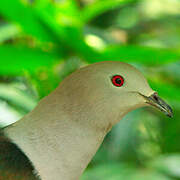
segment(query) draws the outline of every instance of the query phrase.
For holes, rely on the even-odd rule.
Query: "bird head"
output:
[[[63,92],[66,92],[66,96],[71,102],[69,107],[72,112],[77,112],[77,114],[84,114],[85,118],[90,116],[93,119],[101,119],[109,121],[109,123],[113,125],[119,121],[122,117],[130,111],[140,107],[147,106],[152,106],[162,111],[167,115],[171,117],[172,115],[172,110],[169,105],[158,96],[157,92],[151,89],[147,81],[141,72],[134,67],[126,63],[115,61],[106,61],[97,63],[84,67],[68,76],[61,84],[59,89],[63,90]]]

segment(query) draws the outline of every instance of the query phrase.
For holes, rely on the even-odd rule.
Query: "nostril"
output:
[[[158,93],[154,93],[153,96],[153,98],[157,101],[159,101],[157,94]]]
[[[154,98],[157,102],[158,100],[157,96],[154,96]]]

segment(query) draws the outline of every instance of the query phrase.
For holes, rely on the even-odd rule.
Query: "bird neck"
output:
[[[73,119],[74,116],[70,116],[64,113],[64,110],[55,104],[50,103],[44,107],[44,103],[40,103],[35,110],[26,116],[21,120],[13,125],[5,129],[5,133],[13,142],[19,146],[21,150],[25,153],[32,163],[38,174],[42,180],[55,180],[59,179],[68,180],[78,180],[84,170],[96,152],[103,140],[107,132],[111,127],[97,129],[96,125],[91,124],[87,120],[83,121]],[[55,112],[56,116],[52,116]]]

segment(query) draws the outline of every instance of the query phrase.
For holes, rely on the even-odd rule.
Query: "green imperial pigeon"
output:
[[[162,111],[168,116],[172,117],[172,110],[158,95],[155,91],[151,89],[143,75],[135,68],[129,64],[115,61],[107,61],[90,65],[82,68],[76,71],[63,80],[57,88],[49,95],[40,101],[35,109],[20,120],[2,130],[0,141],[0,180],[35,180],[39,179],[44,180],[78,180],[92,158],[98,149],[107,133],[111,130],[112,126],[119,122],[127,113],[137,108],[147,106],[153,106]]]

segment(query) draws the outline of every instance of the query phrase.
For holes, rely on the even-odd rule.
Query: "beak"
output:
[[[156,92],[154,93],[148,97],[143,95],[143,97],[146,99],[146,103],[153,106],[157,108],[161,111],[165,113],[168,117],[173,117],[173,114],[172,109],[165,101],[160,98]]]

